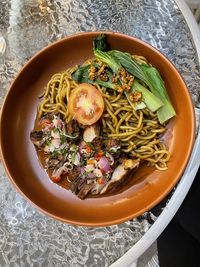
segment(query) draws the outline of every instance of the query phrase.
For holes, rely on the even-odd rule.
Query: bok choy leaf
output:
[[[171,118],[176,115],[176,113],[171,103],[166,89],[163,81],[157,69],[149,65],[145,64],[139,64],[132,58],[130,54],[115,50],[110,50],[109,54],[116,58],[127,71],[146,84],[154,95],[158,97],[162,102],[163,103],[162,107],[157,110],[157,113],[160,124],[165,122]]]
[[[160,124],[165,122],[176,115],[176,113],[172,105],[163,81],[159,73],[156,68],[144,64],[140,66],[148,78],[148,80],[151,85],[151,91],[152,91],[154,95],[158,96],[162,101],[164,104],[157,112]]]
[[[72,73],[72,79],[80,83],[86,83],[97,84],[101,86],[115,90],[116,90],[116,85],[111,82],[110,80],[106,81],[103,81],[99,79],[91,80],[90,81],[89,74],[89,70],[91,65],[89,64],[87,65],[83,65],[79,67],[76,71]]]
[[[127,92],[127,95],[129,95],[133,92],[137,91],[141,93],[142,93],[142,97],[144,102],[149,110],[153,112],[157,111],[158,110],[162,107],[163,104],[161,100],[153,94],[147,89],[139,83],[136,81],[134,81],[134,83],[131,89],[131,93]]]
[[[98,49],[94,49],[94,53],[95,57],[106,64],[112,69],[113,73],[117,74],[118,72],[122,67],[119,61],[109,53],[108,52],[104,52]]]

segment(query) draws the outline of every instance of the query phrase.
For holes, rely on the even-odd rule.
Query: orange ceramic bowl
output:
[[[100,32],[88,32],[67,37],[49,46],[31,58],[18,74],[11,86],[6,98],[2,109],[0,127],[2,161],[11,181],[21,194],[43,212],[61,221],[78,225],[95,226],[102,226],[120,223],[140,215],[149,210],[163,199],[178,182],[188,162],[193,145],[195,129],[195,119],[193,105],[186,85],[181,76],[171,62],[160,52],[148,44],[136,38],[118,33],[106,32],[112,49],[117,49],[146,57],[160,72],[165,82],[169,95],[177,114],[168,124],[171,133],[168,141],[171,157],[166,171],[159,171],[154,168],[146,167],[139,168],[127,185],[120,193],[108,196],[81,200],[70,192],[51,182],[45,171],[40,164],[34,147],[30,140],[30,132],[33,128],[38,102],[38,96],[42,93],[47,82],[54,73],[62,71],[71,66],[82,63],[87,59],[93,56],[92,51],[92,41]]]

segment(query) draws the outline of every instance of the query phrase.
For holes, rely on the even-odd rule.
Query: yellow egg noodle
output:
[[[105,88],[95,84],[96,88],[101,92],[104,99],[105,109],[101,119],[102,123],[103,139],[115,138],[121,141],[122,152],[131,154],[134,158],[138,158],[147,163],[148,166],[154,166],[159,170],[163,170],[167,169],[167,163],[170,157],[170,154],[165,145],[160,141],[159,136],[167,129],[159,123],[157,115],[146,108],[138,110],[136,110],[122,93],[115,91],[111,92]],[[62,113],[65,119],[68,123],[72,118],[69,112],[68,107],[69,96],[78,83],[72,79],[71,74],[75,71],[77,67],[72,67],[61,73],[54,74],[46,86],[43,98],[38,108],[38,116],[40,117],[44,114],[54,112]],[[135,58],[139,63],[146,62],[145,57],[135,56]],[[87,63],[90,62],[93,60],[88,60]]]

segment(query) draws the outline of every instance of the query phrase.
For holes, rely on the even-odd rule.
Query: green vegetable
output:
[[[146,108],[146,104],[143,102],[135,102],[137,103],[133,103],[133,105],[136,111],[137,110],[138,110]]]
[[[84,65],[80,67],[74,72],[72,74],[72,79],[80,83],[86,83],[97,84],[101,86],[115,90],[116,89],[116,85],[113,84],[111,78],[112,80],[111,73],[108,73],[110,77],[109,81],[103,81],[99,79],[95,79],[94,81],[89,79],[89,70],[91,66],[90,64],[88,65]]]
[[[119,152],[121,147],[119,146],[114,146],[108,149],[109,154],[110,153],[118,153]]]
[[[65,155],[67,153],[67,149],[65,148],[61,149],[60,148],[60,153],[61,155]]]
[[[176,113],[171,103],[166,89],[163,81],[157,69],[146,64],[139,64],[132,58],[130,54],[115,50],[113,50],[109,52],[109,54],[117,59],[126,70],[140,80],[146,84],[154,95],[158,97],[162,101],[163,105],[157,111],[158,118],[160,123],[164,123],[165,122],[171,118],[176,115]]]
[[[51,155],[50,159],[53,158],[57,157],[61,154],[59,152],[61,151],[55,150],[51,153]]]
[[[67,138],[65,138],[67,137],[63,134],[60,135],[61,144],[65,143]]]
[[[93,47],[94,49],[98,49],[102,51],[106,51],[110,50],[110,47],[106,39],[107,39],[106,35],[105,34],[101,34],[97,36],[93,41]]]
[[[45,145],[50,146],[51,144],[51,137],[49,137],[43,144],[43,146],[47,146]]]
[[[132,87],[131,92],[138,91],[142,93],[144,104],[153,112],[159,109],[163,104],[161,100],[150,92],[150,91],[136,81],[135,81]],[[112,56],[111,52],[105,52],[97,50],[94,50],[94,53],[97,58],[107,64],[112,70],[116,75],[118,72],[122,67],[118,60],[113,56]],[[125,91],[126,98],[130,93],[128,91]],[[128,65],[130,65],[128,69],[133,69],[132,65],[130,64]],[[120,52],[120,53],[124,54],[126,53]],[[130,60],[130,58],[128,62],[132,62]],[[134,105],[132,102],[132,106]],[[120,62],[123,63],[123,62],[124,61]]]
[[[77,152],[73,152],[71,155],[71,160],[73,164],[74,164],[76,157]]]
[[[114,56],[122,66],[131,74],[146,84],[154,95],[160,98],[164,104],[157,112],[160,123],[163,123],[171,118],[176,115],[176,113],[171,103],[168,95],[163,81],[157,69],[146,64],[141,64],[143,65],[138,64],[131,56],[130,54],[115,50],[112,50],[108,52],[112,61]],[[94,47],[94,49],[97,49],[105,51],[105,47],[107,47],[107,42],[105,34],[104,36],[99,36],[99,45]]]
[[[69,150],[75,152],[73,151],[77,152],[78,150],[78,148],[76,144],[71,144]]]
[[[142,93],[142,97],[144,102],[150,111],[154,112],[160,108],[163,104],[161,100],[153,94],[147,89],[139,83],[136,81],[134,81],[134,83],[131,89],[131,92],[126,92],[127,96],[129,96],[132,92],[136,92],[137,91]]]
[[[133,60],[132,56],[128,53],[123,52],[116,50],[112,50],[108,52],[110,53],[109,54],[117,59],[124,68],[131,74],[135,77],[142,81],[149,86],[149,82],[147,77],[144,73],[140,66],[137,62]]]
[[[89,70],[91,65],[89,64],[87,65],[83,65],[76,70],[76,71],[72,73],[72,79],[78,82],[82,83],[86,82],[86,83],[90,82],[90,83],[93,81],[89,80]]]
[[[110,54],[108,52],[104,52],[98,49],[94,49],[94,54],[96,58],[105,63],[112,69],[113,73],[117,74],[118,72],[122,67],[118,60]]]
[[[138,102],[134,103],[130,100],[130,93],[126,92],[124,92],[125,95],[129,103],[135,110],[143,109],[147,106],[146,105],[142,100],[142,102]]]
[[[107,81],[103,81],[99,79],[95,79],[97,80],[93,81],[94,85],[95,83],[98,84],[103,87],[108,88],[115,90],[116,90],[116,85],[114,83],[113,84],[111,80]]]
[[[155,68],[150,66],[146,64],[139,64],[132,57],[129,53],[125,53],[117,50],[112,50],[108,52],[104,52],[109,50],[109,46],[107,42],[105,34],[101,34],[94,39],[93,44],[93,49],[95,57],[106,64],[110,68],[114,74],[118,74],[119,70],[123,68],[129,73],[141,81],[149,87],[150,91],[140,84],[139,82],[135,81],[132,87],[130,92],[126,91],[125,90],[125,94],[130,104],[136,109],[143,108],[146,106],[152,111],[157,111],[158,117],[160,123],[164,123],[171,118],[176,115],[175,111],[171,103],[166,89],[163,81],[159,73]],[[72,78],[78,82],[85,82],[94,84],[98,84],[104,87],[109,88],[116,90],[118,85],[123,85],[123,82],[121,81],[117,84],[112,83],[112,75],[111,71],[107,70],[109,81],[103,81],[99,79],[96,79],[93,81],[89,79],[89,70],[91,65],[83,65],[76,70],[72,75]],[[129,96],[131,92],[135,91],[142,92],[143,102],[139,103],[131,103]]]
[[[140,66],[148,78],[148,80],[151,85],[151,87],[150,88],[154,95],[158,96],[162,101],[164,104],[157,112],[160,123],[163,123],[171,118],[176,115],[176,113],[171,103],[166,89],[163,81],[159,73],[156,68],[144,64]]]
[[[87,142],[87,145],[94,151],[96,151],[96,149],[94,145],[90,142]]]

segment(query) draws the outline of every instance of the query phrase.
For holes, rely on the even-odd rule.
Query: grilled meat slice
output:
[[[76,182],[76,180],[80,178],[80,174],[81,172],[79,167],[78,166],[74,166],[73,170],[69,172],[68,173],[67,175],[68,179],[72,184]]]
[[[94,139],[99,136],[99,126],[98,128],[97,124],[93,124],[93,125],[86,127],[83,133],[83,140],[88,143],[89,142],[93,142]]]
[[[81,188],[77,194],[78,197],[83,200],[83,199],[87,198],[86,197],[95,185],[94,183],[89,183],[91,184],[84,183]]]
[[[40,141],[43,137],[44,134],[43,131],[33,131],[30,133],[30,137],[33,142],[36,141]]]
[[[124,159],[122,163],[116,167],[116,168],[113,173],[111,178],[108,183],[104,186],[100,193],[101,194],[102,194],[108,191],[111,192],[118,188],[126,179],[127,175],[132,171],[137,169],[139,165],[140,161],[139,160],[125,159]]]
[[[30,138],[34,145],[37,145],[35,146],[40,147],[42,143],[44,136],[44,135],[43,131],[32,131],[30,134]]]
[[[44,166],[48,169],[52,169],[56,167],[60,162],[58,158],[47,158],[46,163],[45,161],[46,165]]]

